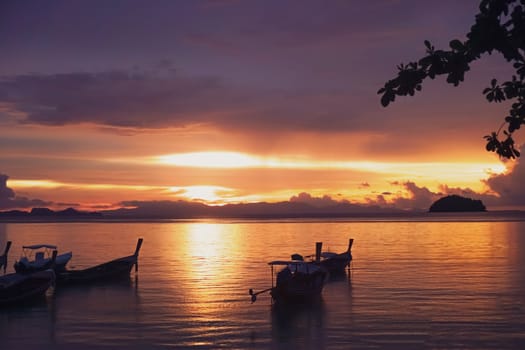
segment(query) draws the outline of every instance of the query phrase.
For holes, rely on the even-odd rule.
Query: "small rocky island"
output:
[[[476,200],[469,198],[462,197],[458,195],[451,195],[441,198],[433,203],[429,208],[429,212],[482,212],[486,211],[486,207],[484,205],[481,200]]]

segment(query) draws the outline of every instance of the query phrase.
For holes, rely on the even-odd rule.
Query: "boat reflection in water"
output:
[[[0,276],[0,306],[8,306],[36,299],[44,296],[46,292],[55,282],[55,272],[51,269],[40,271],[29,274],[24,274],[12,273]]]
[[[273,341],[280,344],[288,344],[289,348],[316,348],[321,349],[326,347],[325,340],[326,326],[325,328],[326,310],[326,306],[321,297],[312,302],[307,304],[289,303],[273,303],[270,314],[271,320],[271,333]]]

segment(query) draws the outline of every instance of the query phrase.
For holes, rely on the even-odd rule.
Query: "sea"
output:
[[[45,297],[22,305],[11,305],[0,309],[0,350],[19,349],[525,349],[525,215],[521,213],[501,214],[477,213],[473,214],[427,214],[410,217],[371,217],[338,219],[220,220],[215,219],[150,221],[24,222],[0,223],[0,251],[7,241],[12,241],[7,273],[13,272],[13,263],[20,258],[23,245],[44,243],[57,245],[59,253],[74,252],[68,268],[84,268],[133,253],[138,238],[145,239],[139,256],[138,271],[132,271],[128,279],[91,285],[68,287],[58,285],[49,289]],[[323,242],[323,251],[344,252],[351,237],[353,261],[346,273],[328,279],[319,302],[303,305],[280,305],[272,303],[270,295],[262,292],[253,304],[247,290],[260,291],[272,286],[272,272],[268,262],[288,259],[293,252],[305,255],[314,254],[316,242]]]

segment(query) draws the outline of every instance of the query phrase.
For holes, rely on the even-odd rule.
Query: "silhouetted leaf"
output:
[[[525,56],[525,12],[521,6],[525,4],[525,0],[480,0],[479,11],[464,41],[454,39],[449,42],[450,50],[436,50],[427,39],[423,42],[426,48],[426,55],[420,59],[406,65],[402,64],[398,65],[398,76],[387,83],[378,93],[382,94],[381,103],[385,106],[394,100],[396,96],[414,95],[416,91],[421,91],[423,80],[427,78],[433,79],[440,75],[446,75],[447,82],[456,86],[464,80],[465,73],[469,71],[472,62],[481,58],[485,53],[500,52],[516,71],[511,80],[498,85],[497,79],[492,79],[488,88],[483,89],[482,93],[489,102],[500,102],[514,98],[517,102],[513,103],[505,120],[508,130],[500,129],[507,138],[503,141],[498,140],[498,133],[493,133],[484,137],[487,142],[486,149],[493,152],[504,158],[514,158],[520,156],[520,152],[515,149],[512,133],[525,124]]]
[[[465,48],[464,47],[460,40],[455,39],[457,40],[452,40],[449,45],[450,45],[451,48],[457,51],[461,51]]]
[[[387,107],[390,102],[394,101],[395,97],[394,93],[390,92],[392,91],[388,91],[384,93],[381,99],[381,103],[383,107]]]
[[[502,90],[498,88],[498,89],[495,90],[495,96],[494,98],[496,102],[501,102],[505,100],[505,97]]]

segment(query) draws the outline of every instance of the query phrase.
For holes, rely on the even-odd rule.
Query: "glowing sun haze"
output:
[[[505,164],[484,149],[483,136],[497,128],[508,108],[507,104],[487,104],[480,93],[493,77],[511,77],[503,59],[495,56],[474,64],[464,83],[455,89],[441,79],[428,82],[416,97],[401,99],[387,109],[381,108],[377,91],[396,72],[396,65],[423,55],[425,38],[438,47],[447,46],[451,38],[463,38],[471,25],[479,0],[433,2],[376,0],[364,2],[348,1],[135,1],[125,2],[53,0],[44,4],[10,1],[0,3],[0,171],[0,209],[22,209],[40,205],[56,208],[73,207],[92,210],[121,207],[132,202],[188,200],[217,205],[228,203],[322,199],[328,203],[343,201],[407,209],[424,209],[439,196],[455,193],[481,199],[491,208],[523,207],[525,192],[518,190],[509,195],[523,172],[520,162]]]

